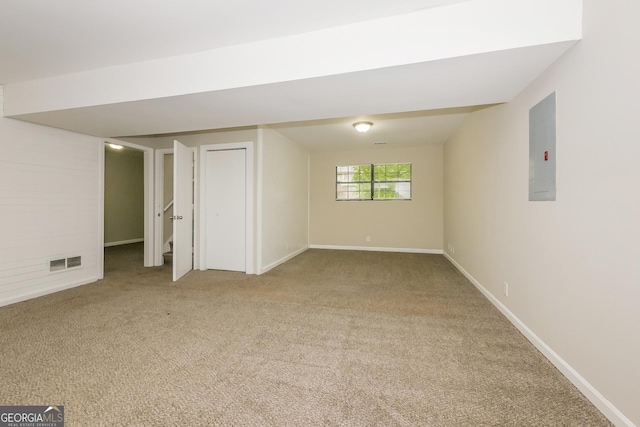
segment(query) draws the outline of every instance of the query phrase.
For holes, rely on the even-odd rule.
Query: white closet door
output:
[[[206,160],[206,268],[211,269],[238,271],[246,271],[246,260],[245,255],[246,247],[246,200],[245,196],[246,188],[246,150],[241,148],[236,150],[223,150],[207,151]]]

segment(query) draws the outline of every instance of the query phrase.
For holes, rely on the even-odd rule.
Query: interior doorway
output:
[[[171,218],[174,214],[173,185],[173,172],[174,156],[172,147],[165,149],[155,149],[155,223],[154,232],[156,237],[156,241],[154,253],[154,265],[161,266],[166,264],[171,265],[173,257],[173,224]]]
[[[114,144],[105,144],[104,195],[104,246],[109,247],[144,242],[144,153],[139,150]]]
[[[194,148],[185,146],[178,141],[174,141],[174,149],[155,149],[155,227],[154,231],[156,239],[155,248],[155,266],[170,264],[173,271],[173,280],[176,281],[194,267],[194,209],[195,205],[194,198],[196,181],[195,170],[197,163]]]
[[[114,143],[104,143],[104,200],[103,231],[104,250],[103,255],[103,275],[112,273],[115,269],[135,263],[140,267],[144,266],[145,219],[144,192],[145,188],[144,161],[144,151]],[[117,255],[127,253],[126,258]],[[121,259],[126,259],[128,263],[123,263]]]
[[[103,229],[99,240],[102,248],[119,246],[128,244],[142,246],[142,265],[146,267],[154,265],[153,254],[154,243],[153,228],[153,149],[128,142],[108,138],[104,140],[102,151],[102,167],[100,171],[102,178],[103,188],[101,200]],[[100,278],[104,277],[105,264],[104,255],[99,261]]]

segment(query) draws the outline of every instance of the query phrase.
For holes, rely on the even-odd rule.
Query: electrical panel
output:
[[[529,201],[556,201],[556,93],[554,92],[530,109],[529,114]]]

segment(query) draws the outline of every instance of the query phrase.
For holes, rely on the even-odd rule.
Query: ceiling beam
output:
[[[363,91],[374,91],[378,88],[367,83],[366,79],[390,89],[397,83],[401,94],[417,85],[429,84],[424,78],[432,71],[438,73],[444,64],[457,62],[459,67],[477,66],[479,72],[490,73],[491,67],[504,66],[503,62],[485,63],[477,60],[501,52],[522,52],[541,46],[551,46],[552,54],[543,55],[545,62],[532,67],[547,66],[581,37],[582,0],[474,0],[442,7],[291,36],[228,47],[192,54],[99,69],[61,76],[6,85],[4,89],[4,115],[59,127],[53,119],[56,115],[69,117],[69,113],[103,109],[114,117],[125,116],[133,109],[144,106],[150,112],[190,105],[191,100],[205,105],[228,99],[231,104],[266,93],[264,99],[252,99],[260,105],[277,102],[280,89],[297,90],[300,95],[309,94],[335,93],[346,82]],[[307,115],[296,114],[296,109],[271,118],[268,111],[253,117],[236,115],[214,125],[218,127],[271,123],[265,120],[288,121],[332,117],[345,113],[356,114],[357,103],[343,112],[334,105],[327,112],[309,110]],[[518,64],[512,64],[513,82],[496,68],[494,76],[477,75],[470,69],[453,72],[443,88],[468,87],[454,76],[481,84],[485,77],[492,81],[498,75],[506,88],[531,82],[531,73]],[[456,90],[451,90],[452,98],[429,104],[420,103],[379,106],[371,113],[406,111],[410,108],[442,108],[464,106],[459,102],[477,102],[485,104],[506,101],[513,91],[486,97],[468,96],[458,101]],[[91,133],[113,132],[122,133],[111,125],[81,130]],[[423,67],[428,74],[415,74],[415,81],[409,81],[412,67]],[[122,129],[139,135],[143,129]],[[522,60],[521,55],[515,55],[513,59]],[[40,120],[49,117],[50,123]],[[278,106],[269,109],[278,112]],[[432,92],[423,91],[427,97]],[[250,123],[246,120],[262,120]],[[470,93],[483,91],[479,88]]]

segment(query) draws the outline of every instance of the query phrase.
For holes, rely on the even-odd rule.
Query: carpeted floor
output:
[[[1,405],[64,405],[67,426],[183,426],[220,425],[231,426],[601,426],[610,424],[442,255],[310,250],[260,277],[223,271],[191,272],[181,282],[171,283],[171,268],[143,268],[141,245],[107,248],[105,280],[0,309]]]

